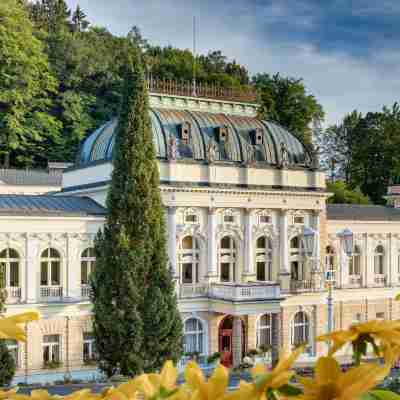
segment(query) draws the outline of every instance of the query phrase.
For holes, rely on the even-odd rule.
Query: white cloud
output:
[[[138,25],[144,34],[152,43],[165,45],[169,44],[182,48],[192,48],[192,17],[196,14],[198,22],[198,49],[205,54],[210,50],[220,49],[228,56],[247,66],[252,73],[259,72],[277,73],[303,78],[309,91],[314,94],[324,107],[328,124],[337,122],[348,112],[357,109],[362,112],[377,111],[385,104],[390,105],[399,98],[400,84],[398,78],[400,71],[400,58],[398,51],[387,49],[372,54],[370,58],[359,59],[343,52],[324,53],[309,43],[299,43],[283,40],[269,30],[261,35],[260,24],[268,24],[271,19],[278,20],[292,11],[283,3],[274,2],[272,7],[260,8],[259,4],[244,0],[217,1],[153,0],[145,0],[141,2],[130,0],[79,0],[81,6],[95,24],[106,26],[115,34],[126,34],[132,25]],[[304,16],[305,25],[316,23],[311,17]],[[70,7],[75,7],[78,0],[66,0]],[[210,7],[217,2],[219,7]],[[391,2],[386,1],[386,6],[390,6]],[[297,19],[302,20],[298,14]]]

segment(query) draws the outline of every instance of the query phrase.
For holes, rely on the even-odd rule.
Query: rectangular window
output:
[[[60,285],[60,263],[57,261],[52,261],[51,264],[51,284],[54,286],[56,286]]]
[[[257,262],[257,280],[260,281],[266,281],[266,267],[265,262]]]
[[[41,285],[43,286],[47,286],[48,284],[48,273],[47,264],[46,262],[42,262],[41,265]]]
[[[84,332],[83,335],[83,360],[85,361],[89,361],[94,359],[95,353],[94,338],[92,333],[90,332]]]
[[[185,283],[193,283],[193,267],[191,263],[185,263],[183,264],[182,265],[182,282]]]
[[[271,221],[271,217],[268,215],[260,215],[259,220],[261,224],[269,224]]]
[[[85,284],[85,285],[89,283],[89,278],[88,280],[89,275],[88,270],[88,262],[86,261],[81,261],[81,284]]]
[[[19,263],[17,262],[11,262],[10,265],[10,287],[18,287],[19,285]]]
[[[304,217],[302,216],[294,216],[293,219],[293,223],[296,224],[304,224]]]
[[[224,282],[229,282],[230,280],[230,263],[221,263],[221,281]]]
[[[43,338],[42,348],[43,350],[43,362],[45,365],[51,363],[59,363],[61,359],[60,346],[60,335],[44,335]]]
[[[233,215],[224,215],[224,222],[227,223],[233,223],[235,220]]]
[[[197,216],[194,214],[188,214],[187,216],[186,214],[185,220],[186,222],[191,223],[196,223],[197,221]]]
[[[356,313],[353,319],[353,324],[358,324],[358,323],[362,322],[362,314],[360,313]]]

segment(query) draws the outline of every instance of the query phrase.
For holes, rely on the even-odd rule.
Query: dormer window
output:
[[[293,217],[293,224],[298,225],[303,225],[305,220],[304,216],[299,216],[297,215]]]

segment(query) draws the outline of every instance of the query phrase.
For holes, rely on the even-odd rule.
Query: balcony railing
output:
[[[218,283],[210,285],[209,296],[213,298],[236,301],[260,300],[275,299],[280,297],[280,285],[277,283],[255,283],[233,284],[226,283],[226,284]]]
[[[180,298],[185,298],[202,297],[206,297],[208,293],[208,286],[203,284],[182,284],[179,289]]]
[[[81,297],[85,299],[90,299],[91,289],[90,285],[82,285],[81,288]]]
[[[312,280],[291,280],[290,283],[290,291],[294,293],[305,292],[314,290],[314,284]]]
[[[62,298],[63,296],[63,290],[62,286],[41,286],[40,289],[40,296],[43,300],[47,301],[58,300]]]
[[[15,303],[20,301],[21,299],[21,287],[6,287],[7,295],[7,303]]]
[[[202,98],[206,98],[230,101],[249,102],[257,102],[257,97],[255,88],[251,86],[239,88],[225,88],[215,85],[198,82],[194,91],[192,82],[188,81],[161,79],[154,78],[150,76],[147,79],[148,92],[181,96],[192,96]]]

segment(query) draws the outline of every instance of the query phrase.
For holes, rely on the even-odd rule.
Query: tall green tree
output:
[[[28,3],[28,9],[35,25],[39,28],[49,33],[54,33],[64,29],[70,29],[71,23],[70,19],[71,15],[71,11],[64,0],[37,0],[33,3]]]
[[[333,175],[343,180],[348,185],[352,184],[351,171],[351,162],[353,155],[355,141],[356,129],[359,123],[362,118],[362,114],[355,110],[354,111],[346,115],[340,124],[333,125],[322,131],[321,135],[317,138],[317,142],[320,148],[322,155],[322,161],[326,168],[332,170]]]
[[[32,25],[24,8],[14,0],[3,0],[0,4],[0,138],[0,154],[6,167],[10,166],[11,153],[22,162],[28,162],[32,159],[32,155],[26,152],[51,136],[55,137],[59,134],[60,124],[49,112],[52,102],[52,96],[56,89],[56,80],[50,70],[48,60],[43,50],[43,45],[33,34]]]
[[[369,204],[370,202],[368,197],[364,195],[359,188],[352,189],[343,181],[339,180],[334,182],[329,182],[327,185],[327,191],[333,193],[332,197],[328,198],[328,203],[335,204]]]
[[[259,116],[264,119],[274,120],[286,128],[300,139],[305,144],[311,147],[313,130],[318,127],[324,118],[324,113],[322,107],[317,101],[315,97],[307,92],[302,79],[282,77],[279,73],[274,75],[264,74],[257,74],[252,81],[259,93],[260,105]]]
[[[117,131],[113,164],[114,169],[107,199],[108,214],[103,232],[98,235],[95,245],[97,260],[96,269],[92,277],[92,299],[94,306],[94,332],[100,360],[100,368],[109,376],[118,371],[125,375],[132,376],[144,370],[152,369],[166,359],[178,359],[181,342],[181,325],[171,278],[167,270],[165,224],[159,188],[159,177],[149,115],[148,97],[142,64],[137,50],[134,55],[129,51],[125,64],[123,99]],[[156,357],[146,342],[152,339],[155,334],[159,343],[160,352]],[[149,322],[148,303],[145,296],[153,295],[153,300],[157,305],[152,307],[154,321]],[[155,321],[167,324],[168,328],[158,325]]]
[[[361,191],[370,198],[373,203],[382,204],[386,202],[384,198],[387,192],[387,188],[393,176],[397,175],[400,170],[400,158],[398,150],[400,147],[400,108],[396,102],[391,108],[384,107],[381,112],[368,113],[362,118],[354,129],[353,150],[351,160],[351,187],[360,187]]]
[[[72,16],[72,25],[73,29],[75,32],[79,32],[83,31],[87,29],[89,25],[89,23],[86,18],[87,18],[86,14],[84,12],[80,7],[79,4],[78,4]]]

